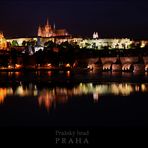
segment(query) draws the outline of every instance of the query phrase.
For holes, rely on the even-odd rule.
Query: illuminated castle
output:
[[[0,49],[6,49],[7,47],[7,42],[5,38],[4,37],[3,33],[1,31],[0,34]]]
[[[55,24],[53,28],[52,27],[49,23],[48,19],[47,18],[47,22],[45,26],[43,27],[39,26],[38,31],[38,36],[43,37],[49,37],[64,36],[68,36],[68,32],[64,29],[56,29],[55,26]]]

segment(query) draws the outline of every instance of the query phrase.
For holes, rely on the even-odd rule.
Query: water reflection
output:
[[[51,90],[48,91],[45,89],[41,91],[39,97],[38,95],[38,100],[39,106],[44,105],[45,106],[48,111],[52,105],[52,104],[55,99],[54,90],[49,91]]]
[[[93,93],[93,98],[94,102],[98,102],[99,98],[99,94],[97,93]]]
[[[6,98],[7,93],[6,90],[7,92],[6,88],[0,88],[0,103],[3,103],[4,101],[5,96]]]
[[[114,95],[119,96],[117,95],[124,96],[128,96],[133,93],[138,92],[148,92],[148,83],[137,84],[125,83],[107,83],[101,84],[85,83],[81,83],[71,88],[67,87],[60,87],[40,88],[36,85],[32,84],[27,85],[29,86],[24,86],[24,85],[20,83],[21,84],[15,88],[17,89],[13,89],[13,87],[6,87],[0,88],[0,104],[4,103],[5,98],[8,96],[18,96],[22,97],[29,96],[37,97],[39,106],[43,106],[48,110],[54,105],[58,103],[66,103],[70,97],[74,96],[91,95],[94,102],[98,102],[100,96],[108,95]]]

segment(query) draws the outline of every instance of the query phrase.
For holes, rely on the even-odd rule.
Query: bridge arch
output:
[[[125,63],[127,64],[123,64],[122,67],[122,71],[133,71],[133,64],[129,63]]]
[[[112,69],[112,63],[105,63],[107,64],[103,64],[103,71],[111,71]]]

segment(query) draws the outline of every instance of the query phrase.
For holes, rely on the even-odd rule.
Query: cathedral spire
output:
[[[42,36],[42,30],[40,25],[38,28],[38,36]]]
[[[49,26],[49,21],[47,17],[47,21],[46,25]]]
[[[55,31],[56,28],[55,21],[53,27]]]

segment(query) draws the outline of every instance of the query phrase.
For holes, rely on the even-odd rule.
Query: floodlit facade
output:
[[[6,49],[7,47],[7,42],[5,38],[4,37],[3,33],[1,31],[0,34],[0,49]]]
[[[119,39],[86,39],[78,37],[72,37],[66,36],[68,37],[62,37],[58,38],[54,37],[43,37],[27,38],[23,38],[7,39],[7,42],[10,42],[12,44],[13,41],[16,41],[18,44],[18,46],[23,46],[22,42],[23,43],[25,41],[27,42],[34,41],[38,42],[39,45],[44,46],[44,42],[45,43],[49,41],[52,41],[56,43],[56,44],[60,44],[64,42],[69,42],[70,44],[74,44],[79,46],[80,48],[93,49],[99,50],[102,49],[106,48],[111,49],[130,49],[132,44],[135,44],[136,46],[136,42],[127,38]],[[141,48],[144,48],[147,44],[148,46],[148,41],[140,41]],[[1,44],[0,48],[2,46],[2,42],[1,40]],[[2,38],[1,39],[2,41]],[[3,40],[4,42],[4,39]],[[6,45],[5,46],[6,48]]]
[[[23,42],[26,41],[24,42],[37,41],[37,38],[15,38],[13,39],[7,39],[7,42],[11,43],[12,45],[13,41],[16,41],[18,45],[19,46],[23,46]]]
[[[90,49],[94,49],[98,50],[105,49],[128,49],[140,46],[141,48],[145,48],[143,47],[148,46],[148,40],[134,41],[128,38],[99,38],[98,33],[99,32],[94,32],[92,38],[73,37],[72,35],[68,34],[68,32],[64,29],[56,29],[54,24],[53,28],[49,23],[48,18],[45,26],[41,27],[39,25],[37,36],[33,38],[29,37],[30,38],[21,38],[11,39],[7,39],[7,42],[11,43],[11,44],[15,42],[19,46],[24,46],[23,44],[24,40],[26,42],[30,42],[34,41],[38,44],[35,45],[40,47],[39,48],[37,47],[36,46],[37,50],[42,46],[42,47],[46,46],[44,44],[47,42],[51,41],[57,44],[60,44],[64,42],[67,42],[73,45],[77,45],[81,48]],[[2,33],[0,35],[0,48],[6,48],[5,40]]]
[[[98,39],[99,38],[98,33],[99,32],[94,32],[93,35],[93,39]]]
[[[147,44],[148,46],[148,41],[142,40],[141,42],[141,46],[139,47],[144,48]]]
[[[54,24],[53,28],[49,23],[48,18],[47,21],[46,25],[42,27],[40,26],[39,25],[38,32],[38,36],[43,37],[48,37],[63,36],[68,36],[69,35],[67,31],[65,30],[67,29],[56,29]]]
[[[126,49],[130,48],[130,45],[134,42],[127,38],[124,39],[85,39],[80,42],[79,43],[80,48],[85,48],[83,47],[87,48],[91,48],[100,49],[107,47],[110,49],[114,49],[117,48],[122,49]]]

